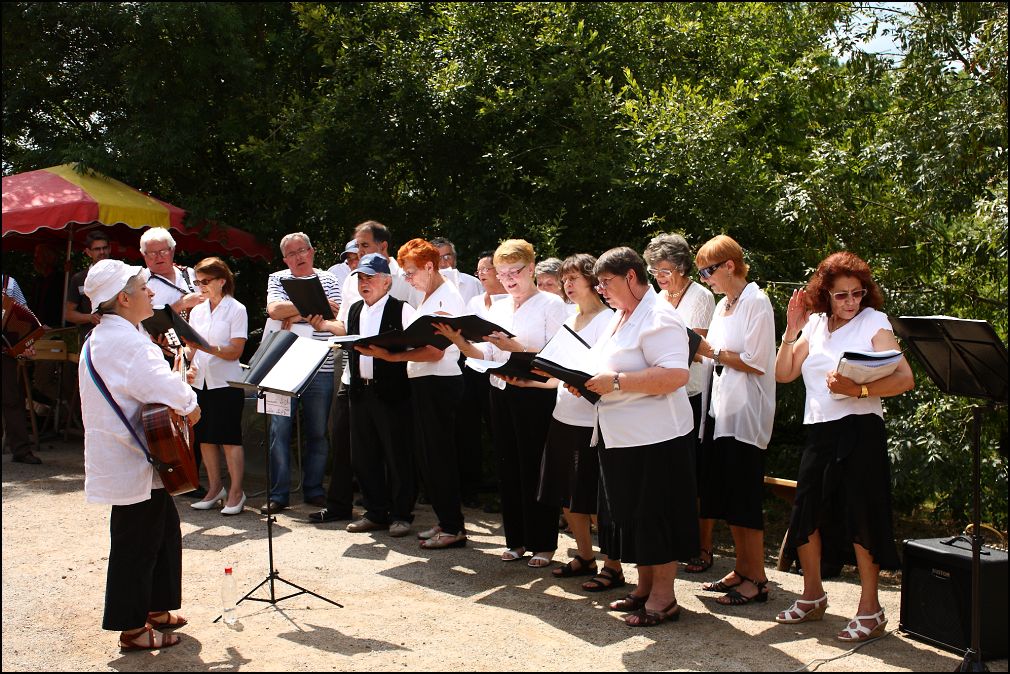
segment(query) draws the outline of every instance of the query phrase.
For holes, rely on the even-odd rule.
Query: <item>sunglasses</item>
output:
[[[846,300],[850,297],[855,300],[860,300],[869,293],[865,288],[856,290],[841,292],[829,293],[834,300],[838,302],[842,302]]]
[[[214,278],[210,279],[194,279],[194,284],[200,286],[206,286],[218,279]]]
[[[699,274],[702,279],[708,279],[714,274],[717,269],[728,261],[725,260],[718,263],[699,269]]]

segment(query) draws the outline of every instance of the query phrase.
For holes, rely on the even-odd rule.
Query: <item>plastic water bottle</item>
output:
[[[224,622],[228,625],[235,625],[238,621],[237,608],[236,604],[237,600],[237,591],[236,582],[231,567],[226,567],[221,591],[222,605],[223,609],[222,614]]]

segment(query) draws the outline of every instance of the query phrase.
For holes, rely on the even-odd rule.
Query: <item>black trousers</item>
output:
[[[507,547],[511,549],[522,548],[539,553],[556,549],[559,506],[539,503],[536,499],[545,444],[556,398],[556,390],[506,386],[505,391],[492,387],[491,398],[493,438],[498,456],[502,517]]]
[[[457,412],[455,431],[461,492],[465,500],[476,499],[484,483],[483,470],[485,451],[483,437],[484,424],[490,427],[490,408],[489,401],[490,387],[487,374],[477,372],[465,366],[461,366],[464,385],[464,394]]]
[[[439,521],[439,525],[447,534],[459,534],[463,528],[463,521],[457,451],[454,431],[457,410],[463,397],[464,387],[462,376],[424,376],[410,379],[414,420],[414,431],[420,470],[428,498]]]
[[[409,399],[395,402],[387,402],[378,396],[374,387],[366,387],[349,401],[351,439],[351,462],[361,490],[367,519],[382,524],[398,521],[413,522],[412,510],[416,499],[416,487],[413,456],[411,409]]]
[[[180,521],[173,499],[165,489],[153,489],[149,500],[130,505],[112,507],[110,524],[111,546],[108,569],[103,629],[123,631],[144,627],[148,613],[175,610],[181,606],[182,551]]]
[[[351,440],[349,399],[347,389],[341,383],[334,396],[334,401],[330,419],[331,427],[330,431],[332,452],[330,481],[327,493],[327,509],[336,514],[350,516],[353,506],[353,473],[351,461]]]

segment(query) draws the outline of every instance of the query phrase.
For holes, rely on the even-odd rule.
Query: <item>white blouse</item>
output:
[[[452,282],[447,280],[440,285],[436,290],[413,311],[409,323],[405,323],[404,328],[420,316],[442,314],[453,316],[458,316],[464,313],[464,302],[457,288]],[[441,360],[431,362],[425,362],[407,361],[407,372],[408,378],[413,378],[425,376],[457,376],[461,374],[459,366],[459,349],[453,344],[444,350]]]
[[[726,297],[718,303],[708,334],[707,340],[714,349],[727,350],[739,354],[744,363],[758,370],[761,374],[747,373],[724,366],[721,374],[713,373],[712,399],[709,414],[715,419],[714,438],[731,437],[762,449],[767,448],[773,426],[775,407],[775,381],[774,377],[775,337],[774,315],[770,300],[755,282],[751,282],[744,288],[731,315],[725,315]]]
[[[482,293],[470,299],[466,305],[467,313],[476,315],[482,318],[489,320],[489,314],[490,308],[485,303],[485,296],[483,291]],[[507,293],[491,295],[491,304],[497,301],[508,297]]]
[[[684,321],[688,328],[707,330],[711,323],[715,307],[715,302],[713,293],[702,285],[692,281],[688,287],[676,310]],[[691,362],[689,370],[689,379],[686,389],[689,397],[706,391],[711,377],[712,363],[704,358],[701,362]]]
[[[593,427],[596,422],[596,414],[594,406],[582,397],[577,397],[568,391],[564,385],[559,385],[553,416],[555,420],[572,426],[587,427]],[[576,332],[590,347],[594,346],[606,333],[614,313],[613,309],[605,308],[595,315],[591,322]],[[564,324],[575,330],[576,317],[572,316]]]
[[[91,354],[93,365],[126,417],[143,440],[144,434],[140,410],[145,403],[161,403],[183,414],[189,414],[197,405],[196,393],[178,373],[173,372],[164,358],[161,349],[152,343],[148,335],[118,315],[106,314],[90,334]],[[82,358],[79,365],[79,383],[85,439],[85,494],[88,502],[121,505],[135,504],[149,499],[151,490],[163,486],[159,476],[119,417],[102,394],[89,373]]]
[[[248,321],[246,308],[232,296],[226,294],[219,303],[216,309],[211,310],[210,301],[206,301],[192,309],[189,324],[213,346],[227,347],[233,338],[248,338]],[[241,380],[243,373],[239,360],[227,360],[213,354],[197,350],[192,361],[196,368],[193,387],[198,390],[202,390],[206,382],[206,389],[216,389],[228,386],[227,382]]]
[[[563,325],[568,315],[564,302],[556,294],[537,291],[516,310],[514,306],[514,300],[510,295],[493,303],[488,313],[487,319],[514,334],[516,340],[527,350],[540,350]],[[508,360],[511,352],[501,350],[490,343],[485,342],[475,344],[484,354],[484,359],[504,362]],[[506,382],[493,374],[490,378],[491,385],[504,390]]]
[[[685,323],[668,302],[661,301],[651,285],[620,331],[614,331],[624,312],[620,311],[613,316],[603,336],[594,348],[601,369],[617,372],[636,372],[652,367],[688,370],[688,343]],[[608,450],[613,448],[645,446],[684,436],[693,430],[693,413],[683,386],[670,393],[655,396],[639,392],[615,391],[604,394],[597,404],[599,427]]]
[[[886,315],[868,306],[833,333],[829,332],[827,316],[822,313],[812,315],[803,331],[809,346],[809,352],[802,365],[801,370],[806,390],[804,425],[836,420],[851,414],[875,414],[883,418],[882,399],[878,395],[865,398],[848,397],[840,400],[832,398],[826,383],[827,373],[836,369],[841,354],[846,351],[875,351],[871,340],[881,330],[893,331]]]

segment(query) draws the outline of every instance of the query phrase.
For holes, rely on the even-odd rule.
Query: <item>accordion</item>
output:
[[[2,350],[3,354],[15,357],[20,355],[36,341],[46,330],[30,309],[4,293],[2,297]]]

